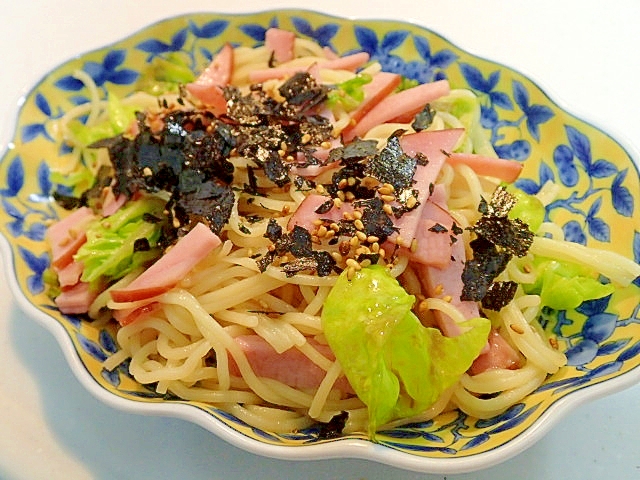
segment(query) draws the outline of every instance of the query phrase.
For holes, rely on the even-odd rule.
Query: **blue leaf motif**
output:
[[[431,59],[431,65],[438,68],[443,69],[447,68],[453,63],[454,63],[457,57],[453,51],[446,49],[444,49],[435,53]]]
[[[35,96],[34,101],[37,107],[42,113],[48,117],[52,117],[52,111],[50,106],[46,98],[42,94],[38,92]]]
[[[610,295],[597,299],[590,300],[583,302],[580,306],[576,308],[576,311],[588,317],[593,316],[604,313],[607,310],[611,296]]]
[[[480,92],[488,94],[491,90],[491,86],[485,80],[480,70],[474,66],[469,64],[464,63],[460,63],[460,68],[463,75],[465,79],[471,88]]]
[[[605,178],[614,175],[617,171],[616,166],[612,163],[608,161],[603,159],[599,159],[591,165],[588,173],[592,176],[596,178]]]
[[[34,223],[25,233],[26,237],[32,240],[36,241],[40,241],[44,240],[47,228],[43,223]]]
[[[115,70],[119,66],[125,61],[126,55],[125,51],[120,49],[121,50],[112,50],[107,53],[104,58],[102,63],[104,68],[108,70]]]
[[[113,72],[108,75],[108,80],[112,83],[119,85],[128,85],[133,83],[138,79],[139,73],[133,70],[124,69],[119,71]]]
[[[612,361],[614,362],[609,362],[601,365],[591,371],[587,376],[590,380],[593,379],[612,374],[620,370],[623,366],[623,362],[619,361]]]
[[[13,218],[21,221],[24,220],[24,214],[16,207],[11,203],[4,198],[2,198],[2,202],[3,208],[7,214]]]
[[[515,186],[519,189],[528,194],[533,195],[537,194],[541,187],[533,180],[529,179],[520,179],[515,182]]]
[[[640,354],[640,341],[638,341],[618,356],[618,361],[623,362],[624,362],[628,361],[637,356]]]
[[[553,171],[545,162],[541,162],[539,169],[540,185],[543,185],[549,181],[555,182],[555,176]]]
[[[405,30],[392,30],[384,36],[380,45],[380,51],[383,53],[388,53],[401,45],[406,39],[409,34],[409,32]]]
[[[328,23],[317,28],[314,37],[321,46],[331,46],[331,41],[337,33],[340,27],[336,24]]]
[[[171,46],[167,44],[156,39],[150,39],[142,42],[137,45],[136,48],[137,49],[152,55],[157,55],[163,53],[170,52]]]
[[[494,105],[507,110],[513,110],[513,105],[508,95],[503,92],[493,91],[489,95],[491,101]]]
[[[239,27],[242,32],[251,38],[258,42],[263,42],[265,38],[266,29],[264,26],[256,24],[245,24]]]
[[[99,333],[99,342],[103,349],[110,353],[115,353],[118,349],[117,344],[113,336],[109,331],[105,329],[101,329]]]
[[[584,245],[586,244],[586,236],[579,223],[575,220],[571,220],[562,227],[564,234],[566,240],[572,242]]]
[[[538,141],[540,141],[540,135],[539,128],[540,124],[544,123],[551,119],[554,115],[553,111],[549,108],[543,105],[531,105],[525,112],[527,119],[527,127],[531,135]]]
[[[624,351],[619,355],[617,360],[621,362],[625,362],[635,357],[640,354],[640,341],[638,341],[632,346],[626,350]]]
[[[490,130],[494,128],[498,124],[499,118],[496,110],[493,105],[488,107],[483,105],[481,107],[481,125],[485,128]]]
[[[27,284],[29,291],[33,294],[41,293],[44,289],[44,285],[42,277],[43,272],[49,267],[49,256],[45,253],[40,256],[36,256],[29,250],[19,246],[19,252],[21,257],[33,273],[27,279]]]
[[[626,177],[628,170],[626,169],[617,174],[611,186],[612,198],[612,202],[615,210],[620,214],[627,217],[631,217],[633,215],[634,207],[634,199],[629,190],[622,185]]]
[[[107,371],[109,370],[103,368],[101,371],[101,376],[109,383],[115,387],[118,387],[120,384],[120,375],[117,369],[111,370],[113,371]]]
[[[222,34],[227,27],[229,22],[225,20],[214,20],[205,24],[201,27],[197,27],[193,22],[190,22],[190,28],[192,32],[197,38],[201,38],[208,39],[214,38]]]
[[[180,51],[183,47],[186,41],[188,34],[188,28],[183,28],[174,34],[171,40],[171,47],[172,51]]]
[[[414,439],[422,437],[422,433],[416,430],[402,429],[395,429],[393,430],[388,430],[381,432],[386,436],[393,438],[400,439]]]
[[[297,31],[302,34],[308,36],[313,36],[314,32],[313,28],[307,19],[301,17],[293,16],[291,19],[292,22]]]
[[[40,136],[50,139],[50,138],[43,123],[34,123],[32,124],[28,124],[22,127],[21,136],[22,142],[27,143],[31,141]]]
[[[589,171],[592,162],[590,141],[587,136],[582,133],[572,126],[565,125],[568,140],[575,155],[583,165],[586,171]]]
[[[576,167],[574,163],[574,153],[567,145],[558,145],[554,151],[553,158],[554,162],[558,169],[560,180],[565,186],[572,187],[578,183],[579,175]]]
[[[586,221],[587,221],[588,230],[590,235],[597,240],[603,242],[610,242],[610,228],[608,224],[603,220],[599,218],[595,217],[587,217]]]
[[[77,333],[77,338],[83,350],[94,358],[100,362],[106,361],[107,356],[98,344],[79,333]]]
[[[525,407],[525,403],[517,403],[504,412],[500,414],[490,418],[486,419],[480,419],[474,424],[478,428],[486,428],[508,420],[518,415],[523,411]]]
[[[609,313],[601,313],[588,318],[583,327],[582,332],[584,338],[591,340],[597,343],[600,343],[610,337],[614,330],[615,330],[618,318],[616,315]]]
[[[24,183],[24,168],[22,160],[20,156],[16,156],[7,168],[7,188],[0,191],[3,196],[12,197],[17,195],[23,187]]]
[[[520,414],[510,419],[499,425],[495,428],[489,431],[490,434],[493,434],[505,431],[514,428],[522,423],[538,408],[540,404],[537,404]]]
[[[526,111],[529,107],[529,96],[528,92],[524,86],[520,81],[513,80],[512,84],[513,96],[514,100],[521,110]]]
[[[84,87],[84,83],[78,79],[70,75],[62,77],[53,84],[58,88],[65,91],[79,91]]]
[[[468,449],[476,447],[488,441],[491,437],[487,433],[483,433],[474,437],[463,445],[460,449],[461,451],[468,450]]]
[[[572,347],[565,352],[567,359],[567,364],[573,366],[577,366],[586,364],[592,361],[596,357],[598,349],[597,343],[589,339],[585,339]]]
[[[598,356],[610,355],[619,351],[623,348],[629,343],[630,339],[620,339],[622,340],[613,341],[602,344],[600,346],[597,353]]]
[[[368,53],[373,56],[377,53],[378,49],[378,39],[376,33],[371,29],[366,27],[360,26],[355,26],[355,33],[356,39],[362,50]]]
[[[431,61],[431,48],[428,40],[424,37],[415,35],[413,39],[414,45],[418,53],[423,60]]]

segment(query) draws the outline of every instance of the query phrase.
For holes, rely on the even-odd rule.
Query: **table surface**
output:
[[[19,309],[4,282],[0,284],[0,479],[139,479],[148,478],[179,479],[292,478],[335,479],[442,479],[443,475],[421,475],[361,460],[328,460],[298,463],[258,457],[230,446],[199,427],[180,420],[132,415],[104,405],[87,392],[73,376],[52,334]],[[321,10],[345,17],[400,19],[427,26],[467,50],[505,64],[532,77],[569,111],[593,121],[637,149],[640,144],[640,95],[637,88],[640,72],[640,35],[636,34],[640,15],[640,3],[633,0],[614,2],[541,0],[534,2],[398,0],[363,7],[363,0],[323,0]],[[12,135],[14,118],[20,99],[43,74],[74,55],[107,44],[161,18],[192,11],[247,12],[275,8],[318,8],[305,1],[237,1],[219,6],[219,2],[182,0],[126,1],[21,0],[0,5],[0,57],[4,65],[0,83],[0,147],[3,151]],[[446,479],[589,479],[593,478],[640,479],[640,384],[575,408],[530,449],[501,464],[473,474],[447,475]]]

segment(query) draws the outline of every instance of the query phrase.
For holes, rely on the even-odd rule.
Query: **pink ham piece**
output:
[[[113,191],[109,186],[105,192],[102,204],[102,216],[105,217],[110,216],[117,212],[127,201],[127,196],[121,193],[116,197]]]
[[[67,289],[64,289],[61,294],[56,297],[54,301],[61,313],[66,314],[81,314],[86,313],[97,296],[97,292],[92,291],[89,287],[89,284],[85,282],[80,282]]]
[[[78,283],[83,272],[84,268],[83,263],[74,260],[61,268],[53,268],[58,277],[58,282],[61,288],[69,287],[74,285]]]
[[[516,369],[521,367],[522,363],[522,359],[509,343],[501,336],[497,330],[492,329],[489,335],[488,342],[489,347],[486,352],[480,354],[473,363],[468,372],[471,375],[476,375],[490,369]]]
[[[77,251],[86,241],[86,234],[85,229],[90,222],[97,218],[91,209],[87,207],[81,207],[66,217],[49,227],[46,233],[45,238],[50,246],[52,253],[52,267],[60,269],[73,261],[73,256]]]
[[[408,250],[408,255],[411,261],[440,268],[444,268],[450,263],[452,251],[451,228],[454,222],[450,214],[443,208],[428,200],[425,204],[422,213],[415,235],[415,239],[417,243],[417,247],[414,252]]]
[[[400,245],[406,248],[410,247],[422,216],[422,211],[429,196],[430,185],[434,184],[440,171],[446,160],[446,153],[454,148],[463,132],[463,128],[434,131],[422,131],[400,137],[400,144],[403,151],[408,155],[413,157],[420,153],[424,155],[428,161],[427,165],[418,165],[414,177],[414,187],[418,192],[417,200],[421,203],[414,209],[406,213],[394,222],[399,231],[401,238]],[[395,242],[397,234],[390,236],[390,241]]]
[[[422,84],[393,94],[386,97],[377,104],[353,126],[347,128],[342,132],[344,142],[347,143],[356,137],[363,137],[371,128],[387,122],[399,116],[418,113],[428,103],[448,94],[451,90],[448,81],[444,80]]]
[[[351,122],[354,125],[377,104],[384,98],[391,94],[397,88],[401,81],[401,75],[387,72],[380,72],[373,76],[371,82],[363,86],[364,98],[357,108],[350,113]]]
[[[183,237],[158,260],[128,285],[120,289],[114,289],[110,291],[112,299],[117,302],[129,302],[150,299],[171,289],[183,279],[196,264],[202,260],[215,248],[221,244],[220,238],[202,223],[199,223]]]
[[[228,85],[232,75],[234,58],[233,47],[229,44],[225,44],[214,58],[210,64],[199,76],[195,81],[186,85],[187,91],[206,105],[209,106],[215,115],[221,115],[225,113],[227,108],[222,88]]]
[[[324,370],[314,363],[304,354],[294,347],[279,354],[266,340],[257,335],[236,336],[235,340],[245,354],[252,369],[257,376],[276,380],[293,388],[304,389],[313,389],[318,387],[326,374]],[[307,339],[309,343],[321,354],[331,361],[335,360],[333,353],[328,346],[320,344],[311,339]],[[335,383],[333,388],[344,393],[353,394],[354,392],[346,377],[342,376]],[[230,358],[229,367],[231,375],[240,377],[240,370],[233,358]]]
[[[276,28],[269,28],[265,33],[265,46],[269,52],[273,52],[273,56],[276,62],[281,63],[289,61],[294,58],[294,49],[295,35],[293,32]]]
[[[365,64],[370,58],[366,51],[353,54],[330,60],[322,60],[312,66],[318,69],[343,70],[354,71]],[[285,78],[290,77],[297,73],[301,72],[308,71],[310,67],[292,67],[285,66],[272,68],[252,70],[249,74],[249,81],[256,83],[260,83],[268,80]],[[315,73],[316,78],[319,72]]]
[[[286,227],[290,232],[296,225],[304,228],[309,231],[313,231],[315,228],[314,221],[320,219],[328,219],[336,222],[342,219],[344,212],[352,213],[354,209],[350,203],[343,203],[340,208],[334,206],[328,211],[322,214],[315,212],[319,207],[332,198],[317,194],[310,194],[304,199],[290,219]]]
[[[510,160],[485,156],[476,154],[464,153],[452,153],[447,157],[447,162],[453,166],[463,164],[468,166],[479,175],[494,177],[509,183],[514,182],[519,176],[523,168],[523,164],[514,160]]]

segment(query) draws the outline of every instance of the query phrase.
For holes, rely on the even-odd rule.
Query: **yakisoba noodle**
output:
[[[110,371],[129,358],[129,371],[139,383],[154,384],[159,395],[169,393],[184,399],[213,404],[253,426],[275,432],[289,432],[330,420],[341,412],[349,412],[343,432],[366,431],[367,407],[357,396],[332,388],[345,377],[340,362],[321,353],[320,345],[326,345],[321,320],[323,305],[337,279],[337,274],[323,276],[302,272],[287,276],[278,265],[270,265],[262,272],[254,258],[268,251],[272,242],[265,236],[269,217],[253,223],[250,229],[242,228],[248,215],[267,212],[283,229],[308,194],[292,184],[282,188],[272,186],[267,196],[252,197],[238,195],[229,219],[219,235],[223,243],[195,267],[176,287],[154,299],[155,309],[117,330],[118,351],[103,363]],[[494,368],[473,375],[466,373],[427,410],[412,418],[394,419],[389,425],[430,418],[455,407],[481,419],[497,415],[536,389],[546,377],[567,363],[564,354],[552,346],[537,321],[541,307],[540,296],[527,294],[519,286],[513,300],[499,311],[484,310],[496,331],[522,358],[518,369]],[[638,273],[634,263],[609,253],[606,261],[595,261],[602,253],[565,243],[558,226],[543,223],[538,234],[551,234],[552,238],[535,237],[528,255],[513,259],[497,280],[531,284],[537,275],[531,268],[533,255],[584,262],[615,281],[630,282]],[[480,217],[478,207],[482,199],[490,199],[500,180],[477,175],[470,166],[444,164],[436,182],[445,192],[449,213],[461,228],[467,258],[472,257],[469,229]],[[325,373],[317,388],[295,388],[256,373],[236,338],[245,335],[259,335],[280,355],[295,348]],[[473,92],[453,89],[449,95],[432,103],[435,114],[428,129],[466,128],[455,150],[495,155],[479,124],[479,106],[465,122],[451,113],[450,107],[456,100],[474,100]],[[460,324],[466,320],[465,314],[450,301],[425,295],[418,273],[406,256],[397,256],[388,269],[410,293],[422,298],[421,308],[428,312],[440,312]],[[69,125],[73,120],[86,114],[88,126],[104,120],[108,113],[91,78],[81,71],[75,75],[90,91],[91,103],[71,109],[58,123],[60,135],[73,145],[74,137]],[[269,67],[273,53],[265,46],[255,48],[237,47],[234,51],[234,66],[231,84],[247,91],[252,73]],[[296,38],[294,59],[277,66],[313,69],[327,59],[327,52],[313,42]],[[149,302],[114,302],[106,289],[95,300],[87,313],[97,321],[108,321],[113,313],[142,307]],[[413,133],[411,122],[377,125],[362,137],[376,140],[380,149],[398,129]],[[322,84],[333,85],[355,78],[353,71],[319,68],[314,74]],[[122,100],[143,110],[161,113],[163,109],[157,98],[140,91]],[[105,150],[76,149],[77,161],[89,165],[93,172],[108,161]],[[350,124],[350,113],[339,104],[332,107],[334,139]],[[250,181],[247,158],[232,155],[229,160],[235,168],[234,181],[239,186]],[[555,192],[553,185],[545,185],[538,196],[544,205],[552,202]],[[262,89],[275,96],[284,79],[264,80]],[[190,104],[177,103],[178,94],[166,94],[163,99],[174,108],[190,108]],[[110,288],[122,288],[139,276],[140,270],[133,271]],[[335,169],[319,173],[315,183],[329,182]],[[381,68],[375,61],[360,71],[374,76]],[[259,187],[269,189],[269,182],[260,172],[256,172]],[[65,173],[73,170],[71,163],[60,168]]]

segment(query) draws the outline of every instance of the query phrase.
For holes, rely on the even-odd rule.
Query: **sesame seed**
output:
[[[338,263],[341,263],[343,260],[343,256],[338,252],[334,252],[336,251],[332,252],[331,251],[331,255],[334,260]]]
[[[395,239],[395,243],[398,245],[402,245],[404,241],[404,239],[399,235],[397,235]]]
[[[346,263],[347,267],[352,268],[353,268],[357,271],[361,270],[362,266],[356,260],[352,258],[350,258],[346,260]]]
[[[549,339],[549,343],[551,346],[553,348],[557,350],[559,345],[558,344],[557,339],[554,337],[550,337]]]
[[[341,190],[340,189],[337,193],[338,198],[343,202],[345,201],[345,193]]]
[[[389,203],[394,201],[395,200],[395,196],[391,195],[381,195],[381,197],[380,197],[384,202]]]
[[[518,334],[524,334],[524,331],[520,325],[511,324],[509,325],[511,329],[511,330]]]
[[[349,191],[345,193],[345,196],[346,200],[351,201],[355,200],[355,198],[356,198],[354,193],[350,191]]]
[[[301,138],[301,142],[302,144],[306,144],[310,142],[311,140],[311,135],[307,133],[305,133]]]
[[[423,301],[420,301],[417,308],[418,310],[418,312],[424,312],[428,310],[428,302],[425,300],[421,300]]]
[[[339,209],[342,205],[342,200],[339,198],[334,198],[333,201],[335,207]]]
[[[312,221],[313,225],[318,226],[322,225],[323,223],[324,222],[320,219],[316,219]]]
[[[379,237],[372,235],[371,235],[367,237],[367,242],[371,244],[377,243],[379,241]]]
[[[378,253],[381,259],[384,259],[386,256],[386,250],[380,247],[377,253]]]
[[[378,193],[381,195],[389,195],[393,192],[390,189],[384,186],[380,186],[382,187],[378,188]]]
[[[532,266],[528,264],[525,264],[523,267],[523,271],[526,273],[531,273],[533,270]]]
[[[338,182],[337,187],[340,189],[344,189],[348,184],[348,180],[344,178]]]
[[[353,236],[349,241],[350,246],[355,247],[357,247],[360,243],[360,241],[358,237],[357,236]]]
[[[333,238],[335,236],[336,232],[333,230],[327,230],[326,234],[324,236],[325,239],[329,240]]]
[[[450,303],[452,301],[452,297],[451,295],[447,295],[442,298],[445,302]]]
[[[352,280],[354,278],[355,274],[355,268],[351,267],[350,267],[348,268],[347,269],[347,278],[348,280]]]
[[[411,196],[407,199],[406,204],[407,208],[411,209],[415,207],[417,203],[417,201],[416,197],[412,196]]]
[[[357,238],[360,242],[362,242],[366,241],[367,237],[367,236],[363,231],[359,230],[357,231],[356,232],[356,236],[353,238]]]
[[[369,259],[365,259],[361,262],[360,263],[361,267],[365,268],[371,265],[371,260]]]
[[[346,211],[344,212],[343,213],[343,219],[348,221],[352,221],[354,218],[351,212]]]
[[[289,214],[291,209],[289,205],[284,205],[282,208],[281,212],[284,216],[285,215]]]
[[[444,290],[444,286],[441,284],[437,284],[435,287],[434,292],[437,296],[438,295],[442,294]]]
[[[356,179],[353,177],[349,177],[347,180],[347,184],[350,186],[354,186],[356,182]]]
[[[378,242],[374,242],[371,246],[370,248],[373,253],[378,253],[380,250],[380,246]]]
[[[317,184],[315,189],[317,193],[322,194],[324,194],[326,191],[323,185],[319,184]]]
[[[393,215],[393,210],[392,206],[387,203],[384,203],[382,207],[383,211],[388,215]]]
[[[338,232],[340,229],[339,225],[336,223],[334,222],[329,225],[329,227],[330,229],[335,232]]]
[[[415,253],[417,250],[418,245],[418,241],[414,238],[411,243],[410,247],[410,251],[413,253]]]
[[[357,210],[352,213],[352,214],[355,219],[361,219],[363,214],[362,213],[361,211]]]
[[[317,236],[320,238],[322,238],[326,236],[328,231],[326,227],[324,225],[320,225],[317,232]]]
[[[324,149],[328,149],[331,148],[331,143],[327,141],[323,141],[320,146]]]
[[[354,221],[354,225],[357,230],[364,230],[364,225],[361,219],[357,219]]]

